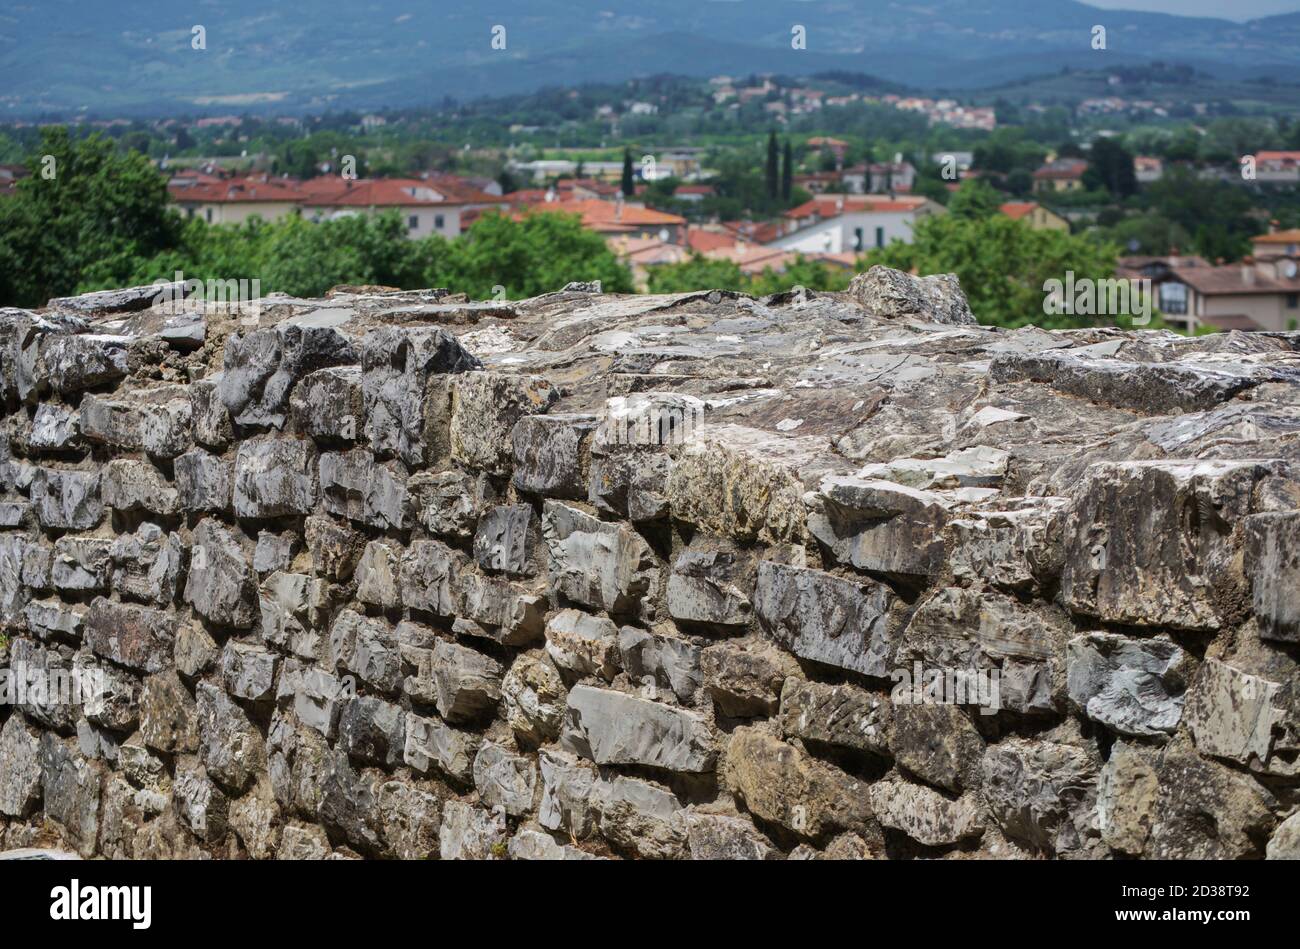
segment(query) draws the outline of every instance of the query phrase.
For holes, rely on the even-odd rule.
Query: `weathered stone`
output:
[[[82,652],[74,658],[73,671],[80,676],[82,712],[88,723],[119,734],[134,732],[139,716],[140,681],[134,676],[110,664],[97,662],[89,654]]]
[[[172,459],[192,447],[192,409],[189,394],[183,386],[164,386],[120,394],[112,399],[91,395],[83,400],[80,407],[80,430],[88,441],[126,451],[143,451],[157,458]]]
[[[374,856],[382,854],[384,850],[382,827],[383,817],[379,810],[376,778],[373,773],[360,772],[353,768],[346,754],[340,750],[331,754],[327,751],[320,768],[319,816],[322,822],[333,829],[362,854]]]
[[[707,721],[697,713],[611,690],[579,685],[570,691],[568,698],[565,744],[601,765],[637,764],[690,773],[713,771],[717,755],[715,736]]]
[[[445,802],[439,835],[439,853],[442,860],[483,860],[504,857],[507,851],[507,830],[505,814],[498,812],[491,812],[457,800]]]
[[[23,609],[23,615],[29,630],[43,640],[60,639],[75,642],[81,640],[88,607],[78,604],[66,604],[57,599],[30,601]]]
[[[293,707],[295,715],[302,724],[328,738],[334,736],[342,704],[346,697],[340,680],[319,669],[308,669],[302,675],[293,692]]]
[[[470,721],[494,709],[501,696],[502,667],[497,661],[473,649],[440,639],[433,645],[430,671],[437,710],[448,723]]]
[[[316,503],[319,491],[316,470],[316,453],[313,444],[305,439],[287,438],[264,438],[241,442],[234,466],[233,509],[236,516],[252,518],[280,517],[311,513]]]
[[[544,506],[543,533],[551,558],[549,583],[556,592],[579,604],[613,613],[633,613],[640,605],[640,600],[657,584],[658,572],[653,552],[644,539],[626,526],[603,522],[579,510],[557,502],[547,501]]]
[[[438,850],[438,839],[443,803],[440,797],[422,788],[405,782],[394,780],[380,783],[377,788],[377,809],[381,822],[380,831],[388,853],[398,860],[430,860]]]
[[[618,775],[611,780],[598,782],[594,791],[601,835],[612,844],[645,859],[680,859],[686,855],[687,837],[683,807],[671,791],[649,781]]]
[[[970,511],[948,521],[946,532],[951,539],[947,546],[950,551],[949,564],[955,579],[961,583],[983,582],[1012,591],[1032,590],[1050,582],[1061,570],[1063,555],[1059,537],[1051,528],[1053,517],[1069,503],[1063,497],[1026,498],[1015,510]]]
[[[1098,774],[1097,763],[1079,748],[1056,742],[1009,739],[986,750],[980,766],[982,779],[981,794],[996,822],[1007,835],[1037,850],[1058,854],[1080,849],[1095,806]]]
[[[233,428],[229,412],[219,397],[219,389],[223,374],[217,373],[206,378],[195,381],[190,387],[191,417],[194,437],[199,443],[219,450],[224,448],[233,438]]]
[[[75,471],[37,468],[31,480],[30,497],[41,527],[65,530],[88,530],[94,528],[103,517],[103,505],[100,498],[100,473],[96,471]]]
[[[461,600],[460,589],[455,581],[467,571],[468,559],[465,555],[448,547],[440,542],[419,540],[412,543],[401,558],[400,575],[405,604],[409,607],[445,617],[460,613]]]
[[[434,462],[447,452],[447,429],[450,422],[450,376],[481,367],[479,361],[462,347],[455,337],[441,328],[402,329],[387,327],[367,334],[361,344],[362,383],[366,417],[364,433],[371,449],[379,456],[395,456],[414,468]]]
[[[362,551],[364,539],[359,533],[327,516],[315,515],[305,518],[304,531],[308,550],[310,551],[314,572],[332,580],[343,582],[350,578]]]
[[[403,762],[424,775],[435,769],[460,784],[470,784],[473,779],[472,769],[479,740],[476,735],[450,728],[438,720],[407,713],[405,721],[405,743],[403,751]]]
[[[892,706],[885,696],[877,695],[850,684],[828,685],[791,676],[785,680],[781,693],[779,722],[783,734],[788,738],[796,738],[805,742],[884,755],[889,754],[889,739],[892,722]]]
[[[700,647],[686,640],[671,636],[654,634],[634,627],[624,626],[619,630],[618,645],[622,667],[633,681],[642,685],[654,699],[653,689],[660,687],[670,689],[681,702],[689,702],[703,682]]]
[[[391,545],[373,540],[366,546],[355,572],[357,583],[357,600],[387,611],[401,608],[401,591],[399,583],[399,568],[398,551]]]
[[[1183,697],[1193,660],[1174,643],[1164,640],[1137,640],[1116,634],[1090,633],[1070,640],[1067,649],[1069,695],[1072,703],[1087,717],[1129,737],[1148,737],[1172,734],[1182,716]]]
[[[830,830],[862,827],[873,819],[864,783],[755,727],[743,726],[733,730],[726,757],[726,781],[732,791],[756,817],[779,824],[795,833],[808,838],[817,838]]]
[[[866,273],[855,276],[847,291],[866,311],[877,316],[892,319],[909,317],[932,323],[951,324],[972,324],[976,323],[955,273],[920,277],[881,265],[874,265]]]
[[[42,791],[42,759],[40,735],[26,723],[22,714],[10,714],[0,731],[0,815],[12,818],[26,818],[39,803]]]
[[[177,812],[187,829],[202,840],[213,842],[223,838],[228,828],[229,798],[211,779],[202,763],[193,756],[183,756],[177,760],[175,778],[173,785],[173,797]]]
[[[473,537],[479,515],[496,496],[491,483],[485,474],[476,477],[454,470],[438,473],[418,472],[408,480],[407,487],[416,519],[431,534],[458,539],[467,539]]]
[[[165,669],[171,659],[176,632],[176,617],[166,612],[111,601],[98,596],[92,603],[85,623],[85,639],[88,646],[98,655],[124,666],[147,673],[156,673]]]
[[[364,400],[360,366],[340,366],[317,370],[303,377],[294,390],[290,400],[293,420],[298,431],[322,441],[354,442],[361,436],[364,422]]]
[[[1300,860],[1300,812],[1288,818],[1280,824],[1269,841],[1266,850],[1266,859],[1273,860]]]
[[[245,711],[216,686],[201,681],[195,690],[200,734],[200,757],[210,776],[223,786],[237,793],[243,791],[266,767],[265,745],[262,736]]]
[[[391,627],[384,620],[365,617],[351,610],[343,610],[337,616],[330,630],[330,658],[335,667],[350,673],[369,686],[384,693],[396,693],[402,687],[401,658],[396,637]]]
[[[188,622],[180,624],[176,636],[174,654],[176,668],[182,674],[192,678],[200,675],[216,663],[219,653],[216,643],[199,622]]]
[[[406,742],[405,734],[406,714],[397,706],[376,697],[361,696],[350,699],[343,704],[338,727],[338,747],[346,751],[353,760],[363,763],[391,767],[402,760]]]
[[[109,463],[103,471],[100,486],[102,503],[112,508],[125,511],[140,510],[162,515],[173,515],[179,508],[179,496],[176,489],[172,488],[162,473],[149,463],[126,460],[116,460]]]
[[[297,543],[297,535],[292,532],[277,534],[270,531],[261,531],[258,535],[253,558],[254,571],[260,575],[288,569],[293,557],[293,550]]]
[[[253,702],[269,701],[275,694],[276,679],[279,663],[279,656],[255,644],[232,640],[227,642],[221,656],[220,669],[225,688],[230,695]]]
[[[619,670],[618,627],[611,620],[586,614],[576,609],[565,609],[552,616],[546,623],[546,651],[556,666],[578,678],[600,676],[611,682]]]
[[[68,743],[50,732],[42,735],[43,812],[62,827],[66,839],[85,858],[95,853],[98,840],[102,778],[101,765],[90,762],[76,753]]]
[[[597,417],[588,415],[558,414],[554,415],[525,415],[516,422],[511,433],[514,466],[513,483],[518,490],[526,493],[556,498],[583,499],[587,498],[590,461],[590,443],[597,424]]]
[[[974,795],[969,793],[953,801],[930,788],[900,780],[884,780],[871,785],[868,791],[874,816],[885,827],[900,831],[919,843],[934,847],[952,846],[966,839],[979,837],[984,832],[984,823]]]
[[[146,746],[164,753],[195,753],[199,747],[199,729],[197,707],[194,699],[174,672],[164,672],[145,678],[140,697],[140,734]]]
[[[483,742],[474,760],[473,769],[474,782],[483,803],[492,808],[501,807],[508,816],[520,817],[532,811],[538,787],[538,774],[536,765],[531,757],[514,754],[493,742]]]
[[[325,582],[305,575],[277,571],[263,581],[259,594],[262,636],[267,643],[277,646],[286,647],[296,655],[308,659],[324,658],[326,641],[325,628],[329,603],[328,588]]]
[[[453,625],[453,630],[459,634],[483,637],[508,646],[524,646],[532,644],[543,636],[543,616],[547,606],[544,598],[506,580],[469,573],[460,576],[459,605],[462,615]]]
[[[777,711],[781,690],[787,677],[798,675],[800,671],[796,661],[768,640],[756,638],[743,640],[730,640],[707,647],[702,652],[700,658],[704,684],[720,713],[731,718],[768,717]]]
[[[1113,462],[1093,465],[1073,495],[1074,505],[1065,524],[1065,558],[1061,581],[1062,598],[1073,611],[1114,623],[1193,630],[1216,630],[1233,618],[1242,599],[1240,561],[1229,536],[1234,524],[1251,512],[1253,488],[1266,471],[1259,463],[1221,461]]]
[[[559,844],[549,833],[529,828],[522,828],[510,839],[507,849],[509,860],[592,860],[601,858],[583,851],[569,844]]]
[[[472,372],[458,375],[453,384],[453,404],[449,431],[452,458],[464,466],[499,475],[509,473],[512,462],[512,429],[523,416],[545,413],[559,397],[559,392],[542,378],[495,372]]]
[[[598,436],[592,444],[587,499],[598,511],[638,522],[656,521],[668,515],[670,507],[667,495],[667,488],[672,461],[669,455],[660,449],[605,443]]]
[[[356,449],[345,453],[324,453],[320,460],[320,484],[324,509],[333,513],[382,529],[401,529],[405,523],[405,510],[408,499],[405,476],[394,463],[378,464],[366,449]]]
[[[953,705],[900,703],[895,700],[892,727],[889,734],[889,748],[898,764],[922,780],[955,793],[967,788],[978,786],[978,775],[984,743],[967,715]]]
[[[814,506],[808,518],[808,530],[832,555],[836,561],[864,570],[906,578],[931,576],[942,568],[944,553],[942,533],[948,519],[948,505],[940,495],[888,481],[857,477],[836,476],[824,479],[814,500]]]
[[[55,542],[50,567],[50,585],[57,590],[70,593],[81,593],[107,590],[111,576],[113,542],[110,538],[79,535],[64,535]]]
[[[1261,634],[1264,638],[1285,642],[1300,642],[1300,511],[1257,513],[1245,519],[1245,572],[1251,583],[1253,608],[1262,625]]]
[[[42,403],[37,406],[27,438],[27,445],[30,450],[53,452],[75,450],[81,447],[82,442],[79,425],[79,414],[76,410],[51,403]]]
[[[527,653],[518,656],[502,680],[501,691],[505,718],[518,739],[535,745],[558,737],[563,721],[566,706],[567,694],[562,678],[554,666],[541,655]]]
[[[538,757],[543,792],[538,811],[538,821],[544,827],[571,835],[575,839],[585,839],[593,835],[600,817],[595,796],[599,778],[595,766],[557,748],[540,750]]]
[[[232,533],[213,518],[204,518],[194,531],[190,567],[183,596],[199,614],[214,624],[244,629],[252,626],[256,615],[257,580],[243,549]]]
[[[97,387],[119,380],[128,373],[126,341],[123,337],[103,335],[48,334],[43,338],[40,349],[40,357],[50,389],[63,394]]]
[[[178,590],[180,577],[186,563],[186,552],[180,535],[174,532],[166,533],[154,524],[143,523],[133,535],[121,535],[114,541],[111,554],[113,565],[112,586],[121,596],[163,606],[172,603]]]
[[[799,657],[882,678],[892,669],[893,639],[889,615],[895,598],[886,586],[867,580],[852,582],[820,571],[765,561],[759,563],[754,608],[762,628]]]
[[[283,827],[276,855],[277,860],[323,860],[330,854],[330,846],[328,836],[324,828],[314,825],[291,822]]]
[[[1150,833],[1159,786],[1155,754],[1139,745],[1117,742],[1100,773],[1097,796],[1097,822],[1103,841],[1114,850],[1130,856],[1140,856],[1145,849]]]
[[[1159,791],[1156,798],[1151,835],[1145,855],[1152,860],[1233,860],[1261,857],[1265,841],[1276,824],[1270,805],[1271,796],[1252,779],[1199,757],[1184,747],[1172,747],[1165,755],[1158,769]]]
[[[257,781],[250,792],[231,802],[228,813],[228,826],[237,834],[252,858],[262,860],[271,858],[277,850],[280,832],[281,817],[280,810],[271,792],[268,780],[264,777]]]
[[[290,397],[296,383],[313,371],[330,366],[354,362],[358,357],[351,342],[334,328],[296,324],[288,320],[272,328],[232,336],[226,341],[223,373],[217,387],[217,396],[237,424],[281,428],[289,411]]]
[[[755,574],[753,559],[728,544],[694,543],[677,557],[667,582],[666,603],[669,614],[680,624],[703,626],[707,629],[716,627],[724,631],[747,626],[753,617],[751,600],[754,588]]]
[[[1286,697],[1295,687],[1250,674],[1212,657],[1202,664],[1187,701],[1186,720],[1198,751],[1205,755],[1225,758],[1259,772],[1288,776],[1300,776],[1300,736],[1293,722],[1288,730],[1288,715],[1285,709]]]
[[[231,509],[234,485],[233,466],[229,462],[199,449],[181,455],[175,459],[174,466],[176,488],[180,508],[187,512],[225,512]]]
[[[784,856],[754,827],[753,822],[744,817],[704,813],[688,809],[684,814],[691,860],[779,860]]]
[[[534,558],[538,529],[536,516],[531,506],[526,504],[494,506],[479,519],[474,538],[473,548],[476,561],[485,570],[517,577],[530,576],[534,571]]]

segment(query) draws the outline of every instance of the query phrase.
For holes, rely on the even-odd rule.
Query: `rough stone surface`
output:
[[[252,312],[190,300],[181,316],[158,309],[140,288],[0,315],[0,675],[27,691],[0,707],[0,847],[47,845],[105,858],[470,859],[1294,858],[1300,753],[1300,533],[1300,345],[1295,334],[1225,332],[1195,337],[1098,325],[1066,330],[984,328],[973,322],[956,280],[872,269],[843,293],[615,295],[578,285],[528,300],[473,303],[452,292],[345,287],[313,301],[276,293]],[[30,687],[77,676],[104,687],[81,704]]]

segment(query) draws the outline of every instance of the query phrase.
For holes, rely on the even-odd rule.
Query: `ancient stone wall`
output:
[[[341,288],[322,301],[275,297],[243,306],[151,306],[153,288],[59,300],[40,312],[0,311],[0,383],[6,411],[0,450],[0,658],[9,704],[0,705],[0,848],[50,844],[108,856],[503,858],[1210,857],[1297,856],[1300,835],[1300,334],[1227,334],[1190,339],[1163,332],[996,330],[975,326],[955,281],[874,270],[844,294],[607,296],[586,285],[518,303],[471,303],[450,293]],[[95,686],[77,702],[58,690],[69,680]]]

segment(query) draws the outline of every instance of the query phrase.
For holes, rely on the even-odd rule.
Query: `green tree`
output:
[[[747,292],[749,288],[748,281],[735,262],[724,260],[713,260],[694,254],[691,258],[680,263],[650,268],[646,286],[651,293],[672,293],[719,289]]]
[[[788,205],[793,195],[793,152],[791,143],[787,140],[784,146],[781,186],[781,198]]]
[[[635,182],[633,172],[633,165],[631,153],[629,149],[624,149],[621,185],[622,193],[626,196],[631,196],[635,194]]]
[[[997,214],[1004,197],[982,179],[967,179],[952,195],[948,203],[949,215],[967,219],[983,219]]]
[[[767,156],[765,166],[765,176],[766,194],[770,201],[778,198],[779,192],[778,145],[775,131],[770,131],[767,145]]]
[[[112,142],[97,135],[75,142],[65,127],[44,128],[38,147],[26,164],[33,173],[18,182],[16,194],[0,202],[0,261],[19,267],[4,266],[5,276],[0,278],[0,301],[25,306],[42,306],[49,298],[86,290],[123,286],[142,261],[177,243],[181,220],[167,209],[166,183],[143,154],[119,153]],[[51,168],[52,178],[42,173]]]
[[[1076,279],[1111,279],[1118,251],[1114,246],[1053,230],[1033,230],[1024,223],[999,215],[977,219],[950,214],[926,217],[917,224],[911,244],[896,242],[867,254],[863,267],[879,264],[924,274],[955,273],[980,323],[1013,327],[1031,324],[1050,327],[1087,325],[1089,318],[1046,314],[1044,283],[1050,279],[1064,280],[1067,272],[1073,272]]]
[[[1122,199],[1135,193],[1137,189],[1133,155],[1113,138],[1098,138],[1093,144],[1089,160],[1089,165],[1084,177],[1084,183],[1089,188],[1104,187],[1113,197]]]

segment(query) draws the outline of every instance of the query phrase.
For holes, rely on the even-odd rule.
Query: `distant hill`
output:
[[[25,0],[0,7],[0,116],[241,111],[249,107],[280,111],[398,107],[530,90],[546,85],[620,80],[663,73],[696,76],[777,72],[800,76],[829,70],[865,73],[915,88],[974,89],[1071,67],[1080,70],[1165,60],[1233,80],[1271,74],[1289,78],[1300,64],[1300,13],[1237,24],[1224,20],[1098,9],[1069,0],[931,0],[920,6],[885,0],[526,0],[466,0],[436,5],[415,0],[233,0],[182,6],[171,0],[124,0],[113,4],[76,0]],[[1091,26],[1106,26],[1107,50],[1090,49]],[[791,29],[797,24],[807,28],[807,50],[791,49]],[[191,49],[191,26],[205,27],[207,50]],[[506,27],[506,49],[492,49],[492,26]]]

